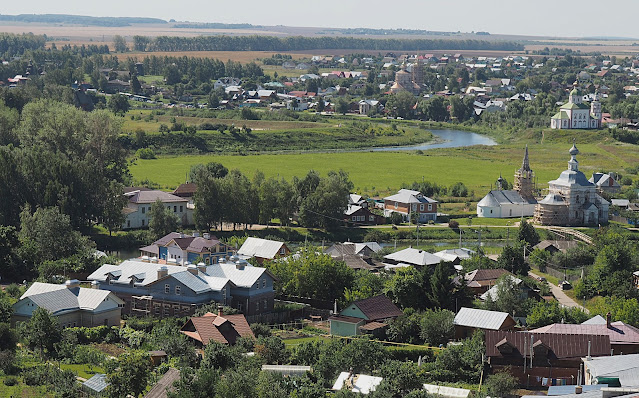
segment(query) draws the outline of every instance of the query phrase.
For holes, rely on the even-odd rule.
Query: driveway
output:
[[[553,295],[560,304],[565,307],[576,307],[588,314],[589,310],[580,305],[567,295],[557,286],[548,282],[550,288]],[[528,272],[529,276],[533,277],[533,278],[537,279],[540,277],[532,272]]]

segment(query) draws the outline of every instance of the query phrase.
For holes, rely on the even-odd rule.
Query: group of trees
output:
[[[13,260],[0,266],[0,275],[7,276],[8,270],[19,271],[12,276],[27,275],[46,261],[56,261],[79,253],[85,258],[86,249],[92,246],[75,231],[87,231],[98,222],[110,229],[118,228],[122,222],[122,210],[125,199],[122,195],[123,182],[128,181],[128,169],[124,152],[117,140],[120,130],[120,121],[106,111],[97,111],[88,114],[71,106],[47,100],[38,100],[25,105],[19,118],[17,110],[0,103],[0,227],[4,258]]]
[[[282,225],[287,225],[295,212],[299,211],[300,223],[305,226],[332,229],[342,224],[343,212],[347,206],[347,198],[353,187],[345,171],[329,172],[326,177],[321,177],[316,171],[311,171],[302,179],[294,177],[291,184],[282,178],[278,179],[273,177],[266,179],[259,170],[252,181],[238,170],[229,170],[216,163],[211,163],[205,166],[198,165],[191,170],[191,180],[198,185],[194,198],[196,223],[199,228],[206,229],[226,223],[237,225],[251,225],[259,222],[267,224],[277,217]]]
[[[134,36],[134,46],[137,51],[291,51],[329,49],[346,49],[381,50],[394,49],[398,51],[418,51],[426,48],[434,50],[442,49],[475,50],[505,50],[510,51],[524,49],[521,44],[510,41],[500,41],[431,39],[377,39],[333,36],[311,37],[296,36],[292,37],[279,37],[259,35],[243,36],[233,36],[222,35],[214,36],[178,37],[160,36],[153,38]]]

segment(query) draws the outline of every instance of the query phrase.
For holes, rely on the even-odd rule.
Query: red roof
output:
[[[224,344],[228,344],[233,345],[239,337],[255,337],[243,314],[227,315],[219,316],[212,313],[208,313],[201,317],[193,317],[182,327],[181,332],[190,337],[201,342],[203,345],[207,345],[211,340]]]
[[[529,331],[532,333],[567,334],[592,335],[608,336],[611,344],[639,344],[639,329],[619,321],[611,323],[611,327],[609,329],[606,324],[553,324]]]

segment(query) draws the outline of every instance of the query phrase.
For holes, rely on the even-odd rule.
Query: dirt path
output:
[[[589,310],[580,305],[571,298],[564,293],[559,287],[554,285],[555,284],[548,283],[549,286],[553,295],[560,304],[565,307],[576,307],[588,314]],[[537,279],[540,277],[532,272],[528,272],[529,276],[533,277],[533,278]]]

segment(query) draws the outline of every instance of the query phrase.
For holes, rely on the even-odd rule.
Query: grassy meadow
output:
[[[373,195],[382,195],[396,190],[404,183],[425,180],[448,186],[460,181],[480,196],[489,189],[501,173],[512,184],[514,171],[521,166],[524,144],[517,143],[489,147],[485,146],[428,150],[420,154],[413,151],[405,152],[374,152],[370,151],[326,153],[268,154],[243,156],[229,155],[211,155],[166,157],[150,160],[137,159],[130,167],[133,178],[140,180],[148,179],[169,190],[183,182],[191,166],[199,163],[218,162],[230,169],[236,168],[251,177],[258,168],[267,176],[280,176],[289,180],[294,176],[302,176],[312,169],[324,175],[329,171],[342,169],[348,172],[357,192]],[[589,178],[593,171],[603,170],[624,173],[624,168],[639,164],[639,153],[633,145],[614,143],[578,143],[581,153],[578,157],[580,168]],[[542,144],[529,144],[529,150],[531,167],[535,173],[540,188],[546,188],[548,181],[557,178],[560,172],[567,168],[569,143],[547,140]]]

